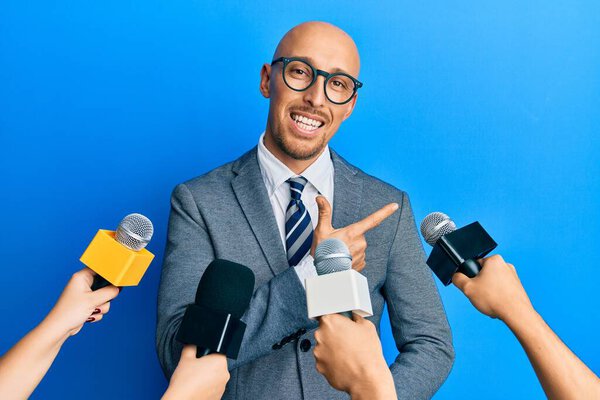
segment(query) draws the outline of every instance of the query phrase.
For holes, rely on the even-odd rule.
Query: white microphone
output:
[[[319,276],[306,279],[306,290],[308,313],[309,318],[314,319],[323,315],[339,313],[349,315],[353,312],[363,317],[367,317],[373,315],[368,283],[366,277],[351,268],[352,259],[345,243],[339,239],[331,238],[323,241],[318,245],[315,251],[315,266]]]

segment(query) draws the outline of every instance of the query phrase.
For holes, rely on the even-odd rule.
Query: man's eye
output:
[[[295,74],[300,75],[306,74],[306,72],[300,69],[297,69],[293,70],[294,75]]]
[[[347,85],[344,81],[335,79],[333,80],[331,80],[331,84],[334,89],[339,90],[345,90],[347,89]]]

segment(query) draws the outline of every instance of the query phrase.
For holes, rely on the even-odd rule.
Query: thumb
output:
[[[464,293],[465,289],[466,286],[470,283],[470,279],[467,276],[460,272],[458,272],[453,275],[452,280],[452,281],[456,287]]]
[[[317,228],[321,228],[321,229],[325,228],[331,230],[333,229],[332,224],[331,207],[327,199],[324,196],[320,195],[316,197],[318,209],[318,219]]]
[[[195,361],[196,351],[196,345],[189,344],[185,344],[182,350],[181,357],[181,358],[194,359]]]

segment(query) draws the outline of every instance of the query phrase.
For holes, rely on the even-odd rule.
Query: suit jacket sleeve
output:
[[[175,338],[187,305],[194,302],[198,282],[207,266],[215,257],[210,235],[193,197],[186,185],[182,184],[176,187],[172,195],[167,239],[158,297],[156,343],[158,356],[165,375],[170,377],[177,365],[183,347]],[[248,310],[241,320],[248,324],[237,361],[229,360],[230,369],[234,368],[274,351],[272,345],[303,327],[315,326],[316,322],[308,320],[305,292],[297,275],[293,268],[289,268],[255,290]]]
[[[431,273],[425,262],[424,252],[417,231],[408,196],[403,194],[400,219],[390,252],[386,281],[383,288],[391,323],[393,336],[400,353],[390,367],[395,383],[399,399],[430,399],[445,380],[453,364],[454,356],[451,333],[441,301]]]

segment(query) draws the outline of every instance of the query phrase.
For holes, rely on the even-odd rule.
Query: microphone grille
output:
[[[153,235],[153,226],[151,222],[148,218],[140,214],[134,213],[126,216],[120,223],[116,232],[116,239],[119,243],[132,250],[137,251],[141,250],[146,247]]]
[[[318,275],[322,275],[351,269],[352,265],[352,259],[348,248],[342,240],[335,238],[331,238],[322,241],[317,247],[315,251],[315,267]]]
[[[426,216],[423,220],[420,227],[421,233],[428,244],[434,246],[438,239],[444,235],[456,230],[456,225],[447,215],[441,212],[433,212]]]

